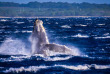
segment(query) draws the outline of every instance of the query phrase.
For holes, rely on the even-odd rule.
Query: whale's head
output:
[[[30,38],[30,40],[32,44],[32,54],[38,53],[42,53],[43,52],[42,49],[45,44],[49,44],[48,38],[47,37],[46,32],[43,26],[43,21],[41,20],[37,20],[39,19],[35,20],[32,34]]]
[[[43,21],[41,20],[36,19],[35,22],[36,27],[38,25],[42,25],[43,23]]]
[[[45,32],[45,30],[43,26],[43,21],[41,20],[36,19],[34,23],[34,27],[33,31],[38,32],[42,31]]]

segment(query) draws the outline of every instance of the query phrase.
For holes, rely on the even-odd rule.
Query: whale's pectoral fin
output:
[[[62,53],[68,53],[66,54],[70,53],[69,54],[71,53],[71,49],[70,49],[64,45],[52,44],[46,44],[45,47],[46,50],[57,52]]]

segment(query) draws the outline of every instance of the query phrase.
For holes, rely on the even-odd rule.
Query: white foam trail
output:
[[[8,38],[4,41],[5,42],[1,44],[0,49],[0,54],[7,55],[18,55],[16,54],[20,55],[19,54],[25,55],[29,54],[29,50],[27,49],[26,49],[25,45],[21,40],[15,39],[13,40],[12,38]]]
[[[36,72],[40,70],[41,69],[45,69],[52,68],[61,67],[67,69],[76,70],[80,71],[79,70],[83,71],[88,70],[90,70],[93,65],[89,65],[86,64],[82,65],[76,65],[78,66],[70,65],[61,65],[47,66],[43,65],[39,66],[32,66],[26,67],[14,68],[10,68],[2,72],[5,72],[3,73],[16,72],[17,73],[25,71],[26,72]],[[94,68],[97,69],[109,69],[110,67],[110,65],[96,65],[95,63]]]

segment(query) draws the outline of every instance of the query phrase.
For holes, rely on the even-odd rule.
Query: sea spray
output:
[[[0,49],[0,54],[7,55],[27,55],[31,52],[28,51],[30,50],[26,48],[25,44],[22,40],[16,39],[8,38],[1,44]]]

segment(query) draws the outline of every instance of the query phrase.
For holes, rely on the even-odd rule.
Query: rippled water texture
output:
[[[41,18],[41,20],[45,23],[43,24],[46,30],[50,43],[54,43],[62,45],[65,45],[73,50],[73,54],[75,55],[67,55],[53,52],[49,52],[50,56],[45,57],[42,55],[38,55],[38,54],[31,56],[31,44],[29,40],[29,38],[32,32],[33,28],[34,18],[0,18],[0,73],[36,73],[51,74],[56,73],[61,74],[85,73],[89,74],[100,73],[110,73],[110,18],[104,17],[105,18],[99,17],[93,17],[89,18]]]

